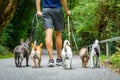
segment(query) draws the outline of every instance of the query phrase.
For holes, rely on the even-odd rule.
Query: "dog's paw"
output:
[[[36,68],[36,66],[34,65],[32,65],[32,68]]]
[[[40,68],[42,66],[38,65],[37,68]]]

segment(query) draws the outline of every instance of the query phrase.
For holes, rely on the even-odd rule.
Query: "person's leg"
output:
[[[52,28],[48,28],[47,30],[46,28],[46,46],[48,53],[50,59],[53,59],[52,53],[53,49],[53,45],[52,36]]]
[[[62,35],[61,31],[55,31],[56,43],[57,56],[57,59],[61,59],[61,54],[62,42]]]
[[[62,64],[61,52],[62,46],[62,35],[61,31],[55,31],[56,42],[56,46],[57,54],[56,65],[61,66]]]

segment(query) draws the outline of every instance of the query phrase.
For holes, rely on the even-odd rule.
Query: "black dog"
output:
[[[16,67],[21,67],[21,64],[24,58],[26,58],[26,66],[28,66],[29,54],[29,44],[30,44],[29,40],[25,40],[27,41],[25,43],[23,39],[21,39],[21,45],[16,46],[14,50],[15,59],[15,63]]]

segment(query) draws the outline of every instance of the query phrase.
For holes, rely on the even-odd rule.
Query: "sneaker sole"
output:
[[[62,66],[62,63],[56,63],[57,66]]]
[[[48,66],[49,67],[54,67],[54,64],[53,63],[49,63]]]

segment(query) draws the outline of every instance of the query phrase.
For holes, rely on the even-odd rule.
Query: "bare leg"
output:
[[[61,31],[55,31],[56,40],[56,44],[57,54],[57,58],[60,59],[61,58],[61,54],[62,42],[62,35]]]
[[[52,34],[52,28],[48,28],[50,29],[46,29],[46,47],[48,51],[49,57],[51,59],[53,59],[52,53],[53,47]]]

